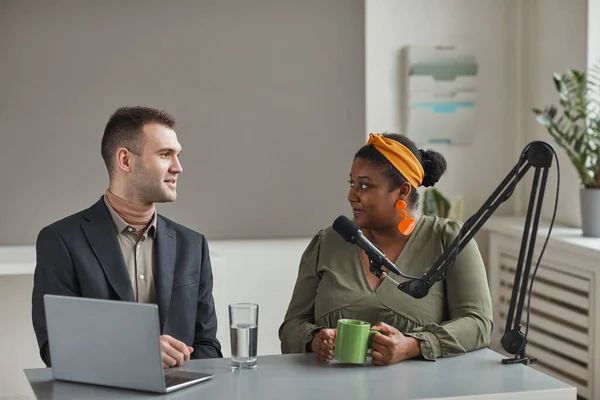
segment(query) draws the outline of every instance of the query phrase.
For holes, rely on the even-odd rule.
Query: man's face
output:
[[[130,180],[131,189],[139,200],[148,204],[152,203],[171,202],[175,200],[177,195],[176,187],[178,176],[183,170],[178,158],[182,148],[178,141],[175,131],[168,127],[157,123],[144,125],[143,131],[145,136],[141,154],[133,156]]]

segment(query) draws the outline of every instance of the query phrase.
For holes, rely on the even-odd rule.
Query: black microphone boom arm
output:
[[[457,256],[499,206],[511,196],[517,183],[524,177],[531,167],[535,169],[519,254],[504,334],[501,340],[502,347],[509,353],[517,356],[513,359],[502,360],[504,364],[523,363],[532,363],[536,360],[525,356],[526,337],[521,331],[521,317],[525,300],[533,255],[549,168],[551,167],[554,151],[548,143],[541,141],[533,141],[526,146],[518,162],[492,194],[474,215],[465,222],[459,234],[429,270],[419,278],[413,278],[399,284],[378,268],[372,262],[370,271],[380,277],[384,277],[394,282],[400,290],[415,298],[421,298],[427,295],[429,290],[436,282],[444,279],[451,271]]]

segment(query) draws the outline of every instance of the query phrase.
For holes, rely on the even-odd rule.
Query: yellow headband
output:
[[[424,171],[422,165],[413,153],[406,147],[397,141],[387,138],[380,134],[376,134],[370,133],[367,145],[373,145],[405,178],[414,188],[418,188],[422,183],[424,176]]]

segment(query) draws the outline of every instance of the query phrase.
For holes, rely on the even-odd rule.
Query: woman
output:
[[[458,255],[452,272],[445,281],[435,283],[424,298],[416,299],[399,290],[393,283],[371,274],[367,256],[358,246],[350,244],[329,227],[316,234],[302,256],[297,280],[287,312],[279,333],[282,353],[314,352],[319,360],[326,362],[332,360],[338,319],[349,318],[368,321],[384,335],[374,335],[371,354],[373,364],[390,365],[409,358],[420,357],[430,360],[457,355],[490,345],[492,326],[491,300],[484,265],[476,243],[472,239]],[[354,220],[365,236],[387,256],[405,274],[419,277],[430,268],[458,234],[462,224],[453,220],[417,215],[418,194],[416,189],[420,186],[433,186],[446,171],[446,160],[438,152],[421,150],[406,136],[394,134],[371,134],[368,143],[356,153],[350,174],[348,200],[351,206]],[[398,283],[407,280],[386,270]]]

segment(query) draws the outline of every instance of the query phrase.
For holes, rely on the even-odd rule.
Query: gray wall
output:
[[[0,160],[0,245],[33,243],[40,227],[88,206],[99,198],[109,183],[100,155],[100,137],[109,114],[121,105],[145,105],[163,108],[176,115],[184,170],[179,183],[179,197],[175,203],[158,207],[162,213],[213,238],[256,238],[312,235],[315,231],[348,210],[346,182],[353,154],[365,141],[364,1],[360,0],[274,0],[134,1],[0,0],[0,135],[3,151]]]

